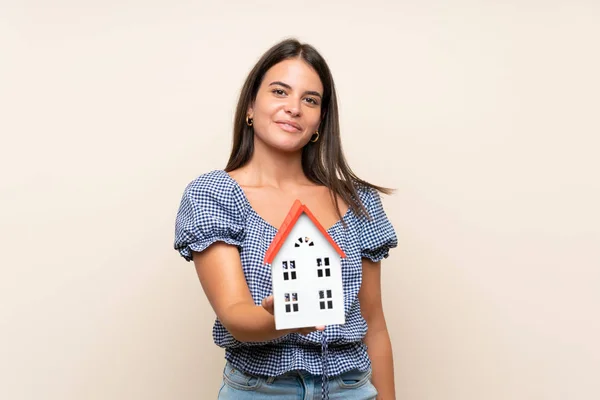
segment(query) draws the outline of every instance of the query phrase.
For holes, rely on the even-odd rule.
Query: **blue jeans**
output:
[[[321,376],[316,376],[303,371],[294,371],[275,377],[266,377],[253,375],[237,369],[226,363],[223,374],[223,382],[218,396],[219,400],[317,400],[321,400]],[[329,400],[376,400],[377,391],[371,382],[371,371],[364,372],[353,370],[337,376],[329,377]]]

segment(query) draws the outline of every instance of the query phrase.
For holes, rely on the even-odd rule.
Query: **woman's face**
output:
[[[318,128],[321,117],[321,107],[323,92],[323,86],[317,72],[303,60],[294,58],[282,61],[269,69],[265,75],[257,94],[254,104],[248,110],[248,116],[253,119],[253,126],[255,134],[255,140],[259,140],[272,147],[285,151],[297,151],[306,145]]]

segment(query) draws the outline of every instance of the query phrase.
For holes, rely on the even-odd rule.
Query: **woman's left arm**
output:
[[[372,381],[378,392],[377,400],[395,400],[395,389],[392,347],[386,324],[382,306],[381,285],[381,263],[368,260],[370,259],[363,258],[362,266],[363,274],[362,284],[358,296],[360,303],[362,316],[366,320],[368,328],[364,341],[368,349],[368,354],[372,363]]]

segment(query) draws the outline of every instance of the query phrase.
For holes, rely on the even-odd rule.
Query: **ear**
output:
[[[250,118],[253,118],[254,114],[254,111],[252,106],[249,106],[247,110],[247,111],[246,115]]]

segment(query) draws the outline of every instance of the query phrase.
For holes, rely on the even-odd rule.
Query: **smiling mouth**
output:
[[[276,122],[276,123],[279,127],[287,132],[301,132],[301,129],[297,126],[284,122]]]

